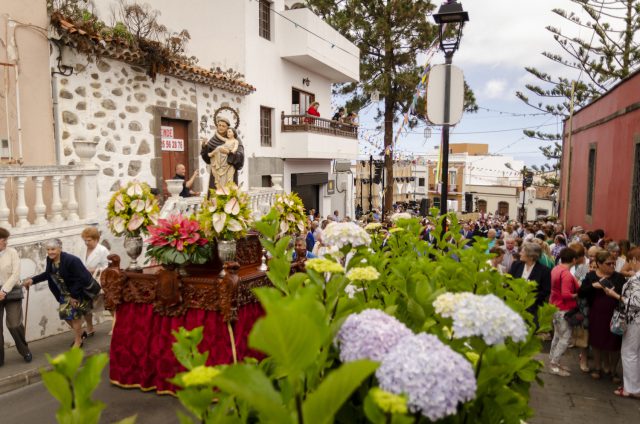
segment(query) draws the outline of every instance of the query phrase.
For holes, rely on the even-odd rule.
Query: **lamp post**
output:
[[[440,213],[443,215],[447,213],[448,181],[449,139],[450,100],[451,82],[451,70],[452,58],[459,45],[462,34],[462,29],[465,22],[469,21],[469,17],[467,12],[463,10],[462,5],[454,0],[450,0],[446,3],[441,5],[437,13],[433,15],[435,21],[439,26],[439,41],[441,50],[445,53],[445,61],[446,67],[445,76],[444,121],[442,135],[442,179]],[[451,28],[450,25],[457,25],[457,28]],[[451,37],[447,36],[452,33]]]

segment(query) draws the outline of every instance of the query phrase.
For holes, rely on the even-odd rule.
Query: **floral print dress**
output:
[[[89,312],[91,311],[91,301],[85,298],[77,299],[80,303],[75,307],[70,304],[72,297],[66,284],[60,274],[58,265],[52,263],[52,276],[60,291],[61,295],[61,299],[59,299],[60,305],[58,310],[60,319],[67,321],[79,319]]]

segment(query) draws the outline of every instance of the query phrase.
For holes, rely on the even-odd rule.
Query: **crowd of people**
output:
[[[332,117],[331,120],[336,123],[331,125],[344,124],[353,127],[358,126],[359,122],[358,116],[357,112],[353,111],[349,112],[344,107],[340,107]],[[311,117],[320,117],[319,107],[320,105],[318,101],[313,101],[310,105],[306,112],[307,117],[304,118],[304,122],[310,124],[314,123],[314,119]]]
[[[506,217],[481,215],[478,220],[462,222],[460,233],[472,245],[480,237],[488,239],[489,263],[496,271],[536,283],[535,300],[528,311],[533,314],[536,326],[538,309],[549,302],[557,308],[553,318],[553,334],[547,367],[549,373],[564,377],[570,376],[569,367],[562,363],[563,356],[570,346],[580,349],[579,369],[596,380],[609,380],[619,386],[614,392],[618,396],[640,399],[640,247],[633,247],[628,240],[613,240],[601,229],[586,231],[577,225],[567,231],[562,224],[544,220],[522,224],[511,221]],[[323,231],[330,222],[352,220],[348,217],[341,218],[337,210],[322,220],[312,209],[309,214],[307,235],[296,238],[294,259],[322,256],[332,249],[323,243]],[[622,335],[611,332],[614,313],[621,314],[625,330]],[[425,218],[423,240],[433,241],[433,224]],[[380,214],[375,211],[361,217],[358,223],[380,222]],[[543,338],[551,338],[551,334],[542,334]],[[393,225],[388,221],[384,226]]]
[[[109,250],[101,244],[99,231],[94,227],[87,227],[82,231],[81,236],[85,246],[85,250],[80,257],[64,252],[61,239],[51,239],[44,243],[47,254],[44,272],[20,281],[21,270],[19,253],[15,249],[7,246],[10,235],[8,230],[0,227],[0,323],[6,310],[6,325],[15,343],[16,348],[26,362],[31,362],[33,357],[26,340],[22,306],[24,295],[23,288],[28,290],[31,285],[46,281],[51,292],[58,303],[58,314],[61,320],[67,323],[73,331],[74,338],[70,346],[82,347],[85,339],[93,336],[95,332],[93,321],[94,296],[87,289],[98,277],[100,272],[108,266]],[[4,365],[4,341],[2,331],[0,331],[0,366]],[[82,327],[86,323],[86,329]]]

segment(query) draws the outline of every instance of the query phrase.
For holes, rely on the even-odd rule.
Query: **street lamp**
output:
[[[462,5],[454,0],[450,0],[446,3],[441,5],[437,13],[433,15],[435,21],[439,26],[439,41],[441,50],[445,53],[445,62],[446,66],[445,77],[444,121],[442,133],[442,180],[440,214],[447,214],[449,145],[450,96],[451,86],[451,65],[454,52],[458,49],[462,33],[462,29],[465,22],[469,21],[469,17],[467,12],[463,10]],[[452,33],[452,37],[447,35]],[[457,25],[457,27],[450,27]]]

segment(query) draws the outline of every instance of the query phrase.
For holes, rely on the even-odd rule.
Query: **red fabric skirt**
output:
[[[177,361],[171,349],[175,339],[171,333],[181,327],[189,330],[204,325],[204,336],[199,348],[201,352],[209,351],[207,366],[233,363],[233,357],[228,329],[220,313],[198,309],[189,309],[183,316],[175,317],[162,316],[154,313],[152,304],[125,303],[118,306],[110,350],[110,379],[113,384],[128,388],[139,388],[145,391],[155,390],[160,394],[175,393],[176,387],[166,380],[185,370]],[[248,355],[260,359],[262,355],[248,348],[247,339],[255,321],[264,314],[260,304],[256,303],[240,307],[238,311],[238,319],[233,326],[238,362]]]

